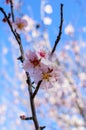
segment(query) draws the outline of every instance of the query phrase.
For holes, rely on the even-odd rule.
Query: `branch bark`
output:
[[[33,99],[36,95],[39,89],[42,82],[42,81],[41,79],[38,83],[38,84],[32,96]]]
[[[62,31],[63,19],[63,4],[61,4],[60,7],[61,12],[60,13],[60,18],[61,16],[60,20],[61,18],[59,29],[59,33],[57,37],[54,45],[52,50],[51,55],[55,52],[57,46],[61,38]]]

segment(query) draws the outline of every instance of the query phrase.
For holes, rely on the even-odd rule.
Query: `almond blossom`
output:
[[[13,26],[15,30],[17,30],[18,33],[20,34],[20,33],[25,31],[25,27],[27,26],[27,21],[21,18],[17,18],[15,22],[14,24],[13,22]]]
[[[51,14],[53,11],[52,6],[49,4],[48,4],[44,7],[44,11],[49,14]]]
[[[42,88],[46,89],[54,87],[60,80],[61,76],[60,78],[60,71],[57,67],[53,66],[51,66],[43,65],[41,68],[40,72],[35,74],[34,75],[34,79],[36,80],[34,80],[36,83],[41,80],[42,80],[42,82],[40,86]]]
[[[75,30],[72,24],[68,24],[65,28],[65,34],[70,36],[74,36],[73,35],[75,31]]]
[[[51,59],[47,58],[50,56],[48,56],[49,52],[47,55],[47,52],[43,51],[36,52],[34,51],[29,50],[29,52],[28,50],[25,56],[25,60],[23,66],[26,71],[29,71],[30,75],[34,81],[34,83],[38,84],[39,81],[42,80],[42,82],[40,86],[42,87],[40,88],[50,88],[56,85],[54,84],[57,83],[59,80],[60,82],[60,69],[57,67],[59,66],[55,66],[51,61],[48,61]],[[47,61],[47,65],[46,63]]]
[[[28,50],[27,53],[26,51],[25,60],[23,66],[26,71],[30,70],[29,71],[29,72],[34,71],[35,68],[37,71],[39,69],[41,60],[42,59],[38,58],[38,57],[35,52],[35,51]],[[38,69],[37,69],[37,68],[38,68]]]
[[[36,52],[38,57],[41,58],[41,62],[47,65],[52,65],[50,64],[55,65],[56,64],[57,58],[57,54],[55,52],[51,57],[51,49],[48,49],[42,48],[38,50],[36,50]]]
[[[21,18],[26,21],[27,21],[27,26],[25,28],[26,31],[29,32],[33,30],[35,23],[35,21],[27,15],[25,15]]]

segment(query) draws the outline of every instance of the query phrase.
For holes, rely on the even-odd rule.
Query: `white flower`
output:
[[[44,11],[49,14],[51,14],[53,11],[52,6],[48,4],[49,5],[47,5],[44,7]]]
[[[44,17],[43,21],[45,25],[51,25],[52,21],[53,20],[49,17]]]
[[[72,24],[68,24],[65,29],[65,34],[68,35],[73,36],[75,30],[74,29],[73,25]]]
[[[34,20],[27,15],[25,15],[21,18],[26,21],[27,21],[27,26],[25,28],[26,31],[29,32],[33,30],[35,22],[34,21]]]

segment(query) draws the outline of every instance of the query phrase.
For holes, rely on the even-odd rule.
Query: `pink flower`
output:
[[[20,33],[24,31],[25,31],[25,27],[27,26],[27,21],[21,18],[17,18],[15,22],[16,23],[13,23],[14,30],[15,28],[19,34]]]
[[[44,88],[49,88],[53,87],[56,83],[60,81],[61,78],[60,77],[61,73],[60,75],[60,69],[56,67],[59,67],[55,65],[52,63],[52,59],[51,61],[49,61],[48,54],[43,51],[39,51],[39,52],[29,50],[29,52],[28,50],[25,56],[25,60],[23,64],[23,68],[28,72],[29,72],[31,77],[34,81],[35,84],[38,84],[39,81],[42,80],[41,86],[39,87]],[[45,59],[44,61],[42,60]],[[47,65],[46,63],[47,60]]]
[[[48,51],[44,49],[41,49],[36,52],[39,58],[41,58],[41,62],[44,64],[48,65],[52,65],[56,63],[57,59],[57,56],[55,52],[51,57],[51,51],[49,49]]]
[[[40,51],[38,52],[40,57],[43,58],[45,58],[46,54],[46,52],[44,51]]]
[[[61,76],[60,75],[60,70],[56,67],[52,66],[48,66],[43,64],[42,63],[41,68],[38,73],[34,73],[33,78],[34,78],[34,82],[37,84],[41,79],[42,81],[42,82],[40,86],[42,88],[46,89],[54,87],[54,85],[58,83],[60,80]]]
[[[26,31],[29,32],[33,30],[34,29],[35,21],[27,15],[24,15],[22,18],[22,19],[27,21],[27,26],[25,28]]]
[[[25,59],[23,66],[25,70],[31,72],[35,70],[38,70],[41,64],[41,59],[37,58],[39,57],[37,56],[35,51],[30,51],[30,50],[26,52]]]

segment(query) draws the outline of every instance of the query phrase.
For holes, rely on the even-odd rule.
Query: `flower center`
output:
[[[33,67],[39,66],[40,62],[40,60],[34,58],[34,60],[30,60],[30,62],[35,66]]]
[[[21,31],[24,27],[24,23],[18,23],[17,26]]]
[[[42,58],[44,58],[46,54],[46,52],[40,51],[39,53]]]
[[[45,72],[44,74],[43,72],[42,79],[45,80],[49,81],[49,78],[52,77],[48,72]]]

